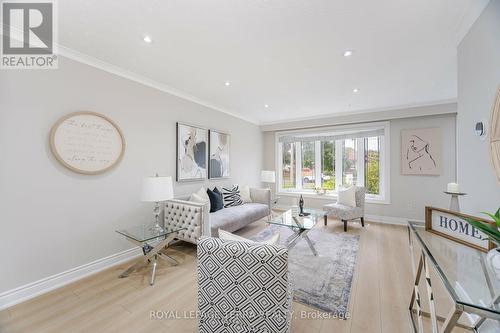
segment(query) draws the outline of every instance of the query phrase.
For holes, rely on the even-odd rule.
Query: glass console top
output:
[[[421,223],[409,221],[409,226],[411,233],[410,237],[417,242],[428,257],[444,284],[446,288],[456,302],[468,306],[500,314],[500,308],[498,304],[500,301],[500,272],[494,272],[487,259],[487,253],[483,252],[429,232],[425,230],[425,226]],[[415,250],[415,260],[419,259],[419,253]]]

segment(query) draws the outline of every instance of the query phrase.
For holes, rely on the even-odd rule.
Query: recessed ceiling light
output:
[[[265,108],[269,108],[269,105],[267,104],[264,105]]]
[[[343,56],[345,57],[349,57],[353,55],[353,51],[351,50],[346,50],[345,52],[344,50]]]
[[[355,93],[359,92],[359,89],[358,88],[354,88],[353,91]]]
[[[228,81],[227,80],[224,84],[226,85],[224,86],[229,86],[232,84]]]
[[[146,35],[146,37],[145,35],[143,39],[144,41],[144,42],[148,43],[148,44],[152,42],[152,40],[150,36]]]

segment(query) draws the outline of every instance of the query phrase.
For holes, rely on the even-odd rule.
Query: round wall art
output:
[[[493,105],[491,118],[490,129],[490,145],[492,162],[495,169],[498,182],[500,185],[500,88],[499,86],[497,93],[495,101]]]
[[[50,136],[50,147],[57,160],[63,165],[74,172],[90,175],[102,173],[107,171],[117,165],[123,157],[125,148],[125,141],[122,133],[118,126],[110,119],[103,115],[93,112],[83,111],[69,114],[58,120],[52,128]]]

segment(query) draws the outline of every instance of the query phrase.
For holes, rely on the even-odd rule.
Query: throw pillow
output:
[[[222,195],[218,192],[217,188],[214,188],[214,191],[207,189],[207,195],[209,196],[210,204],[210,213],[211,213],[215,212],[224,208]]]
[[[200,197],[208,202],[210,206],[210,201],[209,197],[207,193],[207,190],[203,187],[202,187],[196,192],[193,193],[196,194]],[[210,211],[210,207],[209,205],[209,209]]]
[[[190,195],[189,201],[194,202],[206,204],[208,204],[210,207],[210,203],[209,199],[208,201],[204,198],[200,196],[196,193],[194,193]],[[208,198],[208,195],[207,196]]]
[[[346,189],[339,189],[338,194],[338,198],[337,203],[352,207],[356,207],[356,202],[355,195],[356,187],[352,186]]]
[[[223,187],[222,190],[223,197],[224,201],[224,208],[238,206],[243,204],[243,202],[240,195],[239,186],[234,184],[232,188],[227,188]]]
[[[222,192],[216,187],[214,187],[213,192],[218,193],[216,194],[222,195]]]
[[[224,240],[233,241],[237,241],[253,243],[258,243],[256,242],[251,240],[234,234],[224,230],[220,229],[218,230],[219,234],[219,238]],[[257,242],[261,244],[274,245],[279,245],[280,235],[279,233],[276,233],[268,239],[264,241],[259,242]]]
[[[243,202],[244,203],[251,203],[252,201],[250,191],[250,187],[246,185],[240,187],[240,193],[241,199]]]

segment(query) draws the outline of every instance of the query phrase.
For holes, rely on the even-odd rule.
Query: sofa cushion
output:
[[[241,199],[239,187],[238,185],[233,185],[231,188],[225,187],[222,188],[222,192],[224,204],[224,208],[242,205],[243,203],[242,199]]]
[[[355,196],[356,188],[355,186],[353,186],[346,188],[342,188],[338,190],[338,198],[337,203],[343,205],[352,207],[356,207],[356,200]]]
[[[243,203],[251,203],[252,201],[251,195],[250,192],[250,187],[247,185],[242,185],[244,186],[240,186],[240,196]]]
[[[189,201],[193,202],[206,204],[210,205],[210,202],[204,198],[200,196],[196,193],[192,193],[189,199]]]
[[[225,208],[210,214],[210,224],[212,237],[218,237],[218,228],[231,232],[238,230],[249,224],[269,215],[269,208],[267,205],[258,203],[248,203],[238,206]]]
[[[204,187],[202,187],[198,190],[199,191],[192,193],[197,195],[203,199],[208,202],[209,206],[209,211],[210,209],[210,199],[207,193],[207,189]],[[190,201],[192,201],[191,199]]]
[[[222,193],[218,192],[217,188],[214,188],[214,191],[207,189],[207,193],[210,201],[210,213],[216,212],[217,211],[223,209],[223,200]]]

